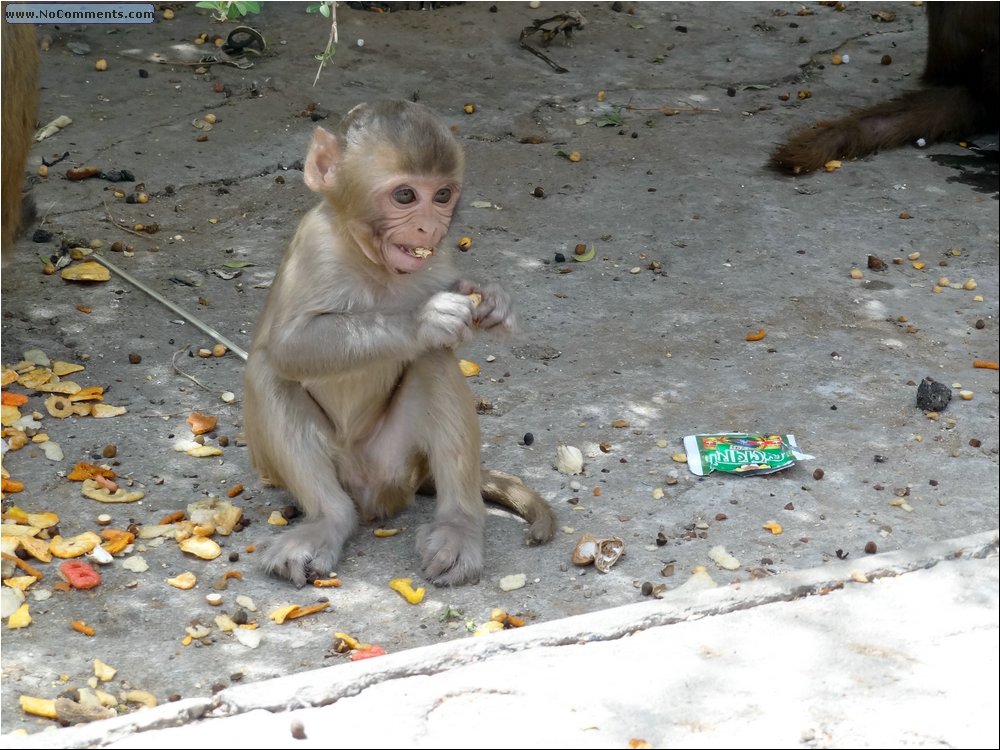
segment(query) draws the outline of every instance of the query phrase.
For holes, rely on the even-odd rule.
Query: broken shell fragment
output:
[[[569,475],[581,474],[583,471],[583,458],[581,450],[575,446],[559,445],[557,449],[556,467],[559,472]]]
[[[595,567],[601,572],[606,573],[618,560],[624,552],[624,544],[623,540],[617,537],[609,537],[598,542],[598,550],[594,560]]]
[[[598,551],[598,539],[589,533],[584,533],[579,539],[572,553],[572,562],[577,565],[583,566],[593,563]]]

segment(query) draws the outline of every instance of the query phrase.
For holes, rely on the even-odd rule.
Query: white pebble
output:
[[[363,47],[365,43],[364,39],[360,37],[357,41],[357,46],[359,47]]]
[[[262,633],[258,629],[250,630],[242,628],[238,628],[234,633],[236,640],[246,647],[253,649],[258,647],[262,638]]]
[[[927,144],[925,139],[923,138],[918,138],[916,142],[916,146],[920,148],[924,148]]]
[[[848,64],[850,61],[850,57],[848,54],[844,54],[841,58],[843,64]]]

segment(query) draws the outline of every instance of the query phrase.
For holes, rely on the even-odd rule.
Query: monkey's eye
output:
[[[415,191],[411,188],[407,187],[402,187],[393,192],[392,197],[394,201],[400,204],[405,205],[413,203],[416,199]]]
[[[452,196],[452,190],[449,188],[442,188],[435,193],[434,198],[435,202],[443,204],[447,203],[451,200]]]

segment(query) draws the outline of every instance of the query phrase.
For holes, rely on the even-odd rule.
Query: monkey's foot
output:
[[[324,521],[307,521],[283,533],[281,537],[262,550],[261,565],[266,572],[288,579],[298,587],[304,586],[306,582],[317,577],[327,577],[335,568],[339,560],[346,536],[335,531],[330,524]]]
[[[420,557],[424,574],[433,584],[441,586],[478,582],[483,566],[483,536],[481,526],[475,524],[465,525],[443,524],[423,524],[418,530],[416,549]]]

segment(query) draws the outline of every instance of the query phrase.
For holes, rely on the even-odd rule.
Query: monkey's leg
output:
[[[418,530],[417,549],[425,575],[437,585],[454,585],[478,580],[483,565],[483,533],[486,514],[481,492],[480,451],[480,432],[474,399],[451,351],[444,349],[428,352],[410,366],[397,394],[392,409],[379,433],[379,455],[404,456],[407,448],[426,456],[435,485],[437,501],[434,521]]]
[[[357,512],[353,502],[341,486],[335,466],[333,429],[327,417],[305,390],[297,385],[271,383],[270,398],[260,398],[248,380],[246,411],[246,433],[257,467],[271,473],[271,478],[286,487],[294,497],[303,512],[303,519],[288,529],[262,552],[262,565],[268,572],[287,578],[301,588],[313,572],[321,577],[332,571],[338,563],[344,544],[357,526]],[[267,409],[259,408],[260,404],[269,404]]]

